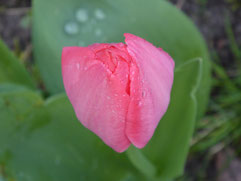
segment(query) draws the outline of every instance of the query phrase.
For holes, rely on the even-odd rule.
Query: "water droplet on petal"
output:
[[[100,9],[96,9],[95,12],[95,17],[100,20],[103,20],[105,17],[105,13]]]
[[[80,69],[80,65],[81,64],[77,63],[76,66],[78,70]]]
[[[64,27],[64,31],[68,34],[71,35],[77,34],[79,30],[78,27],[77,23],[76,23],[72,21],[67,23],[66,23]]]
[[[145,98],[146,94],[146,92],[144,91],[142,91],[142,97]]]
[[[140,107],[142,104],[141,100],[140,102],[139,100],[138,106]]]
[[[79,9],[78,9],[76,13],[76,17],[77,21],[83,23],[87,21],[88,19],[88,14],[87,10],[81,8]]]

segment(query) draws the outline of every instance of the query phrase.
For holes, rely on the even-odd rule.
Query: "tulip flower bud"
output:
[[[102,139],[105,143],[118,152],[123,152],[132,144],[139,148],[143,148],[151,138],[160,120],[166,111],[169,103],[174,73],[174,62],[170,56],[160,48],[157,48],[150,43],[143,39],[134,35],[126,33],[125,38],[126,44],[120,43],[108,43],[95,44],[85,47],[64,47],[62,54],[62,73],[65,90],[78,118],[83,125],[92,131]]]

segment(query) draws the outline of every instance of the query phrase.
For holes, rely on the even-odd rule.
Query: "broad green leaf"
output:
[[[161,120],[155,133],[151,140],[143,150],[147,157],[158,169],[158,175],[163,179],[167,179],[174,178],[182,174],[187,154],[189,149],[189,145],[192,135],[194,128],[196,118],[197,114],[197,109],[196,92],[200,84],[201,73],[202,63],[201,59],[196,59],[188,62],[182,65],[176,69],[175,74],[174,83],[172,91],[170,104],[168,109],[165,115],[162,120]]]
[[[44,103],[39,95],[27,90],[22,90],[9,93],[3,91],[0,94],[0,167],[3,172],[0,172],[0,176],[7,180],[30,181],[58,181],[101,180],[106,181],[119,180],[123,181],[132,180],[138,180],[142,179],[139,174],[129,161],[125,154],[120,154],[115,152],[104,144],[97,136],[82,126],[76,118],[72,107],[65,95],[52,98]]]
[[[11,83],[21,84],[30,88],[34,88],[35,87],[34,83],[32,79],[24,67],[20,62],[6,46],[2,40],[0,38],[0,83],[13,82]]]
[[[26,90],[28,89],[24,86],[18,85],[19,84],[5,83],[1,83],[0,86],[0,93],[13,92],[22,90]]]
[[[63,91],[63,87],[61,73],[61,54],[63,46],[86,46],[93,43],[100,42],[119,42],[124,40],[123,33],[127,32],[132,33],[146,39],[155,45],[161,47],[173,57],[178,67],[186,61],[200,56],[203,60],[201,88],[198,92],[199,111],[198,113],[200,118],[205,108],[208,97],[210,85],[210,66],[208,54],[206,46],[200,34],[190,20],[179,10],[164,0],[72,0],[33,0],[33,30],[34,56],[42,76],[47,88],[51,93],[55,93]],[[180,80],[188,83],[187,79]]]

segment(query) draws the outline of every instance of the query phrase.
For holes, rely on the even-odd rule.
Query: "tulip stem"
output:
[[[131,146],[127,151],[128,158],[129,158],[132,163],[138,170],[144,174],[149,178],[153,178],[154,179],[156,175],[157,170],[156,169],[154,165],[145,157],[141,151],[133,146]]]

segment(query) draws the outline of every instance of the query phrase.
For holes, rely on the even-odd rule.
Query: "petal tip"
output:
[[[111,147],[112,149],[118,153],[123,153],[124,152],[129,148],[130,144],[122,148],[115,148]]]
[[[128,40],[143,40],[143,39],[133,34],[129,33],[124,33],[125,40],[126,44]]]

